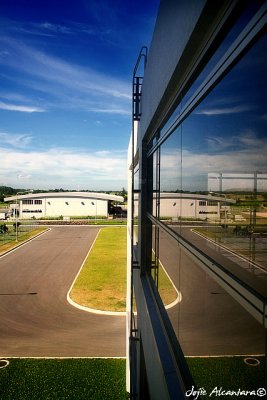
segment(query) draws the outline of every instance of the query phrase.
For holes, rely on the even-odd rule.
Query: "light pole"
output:
[[[16,220],[15,218],[16,230],[15,228],[16,232],[16,242],[18,242],[18,209],[17,211],[18,205],[18,192],[16,195],[16,201],[15,214]]]
[[[18,195],[23,194],[25,194],[33,192],[33,190],[29,189],[30,190],[26,190],[22,192],[17,192],[16,195],[16,203],[15,214],[16,220],[15,218],[16,234],[16,242],[18,242],[18,208],[20,213],[20,202],[18,205]]]
[[[16,198],[15,215],[15,224],[16,238],[16,242],[18,242],[18,208],[20,211],[20,205],[18,201],[18,195],[22,193],[23,192],[17,192],[16,194]]]
[[[94,204],[94,202],[91,202],[92,205],[95,205],[95,224],[96,224],[97,210],[97,199]]]

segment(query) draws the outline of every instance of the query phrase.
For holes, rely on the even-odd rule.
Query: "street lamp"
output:
[[[95,205],[95,224],[96,224],[97,210],[97,198],[94,204],[94,202],[91,202],[92,205]]]
[[[31,193],[34,191],[32,190],[27,190],[22,192],[17,192],[16,195],[16,203],[15,214],[16,220],[15,218],[16,234],[16,242],[18,242],[18,208],[20,212],[20,204],[18,202],[18,195],[22,194],[26,194]]]
[[[18,242],[18,209],[17,211],[18,205],[18,192],[16,195],[16,200],[15,215],[15,224],[16,230],[15,228],[16,234],[16,242]]]

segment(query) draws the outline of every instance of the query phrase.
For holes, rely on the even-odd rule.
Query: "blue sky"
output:
[[[36,188],[45,189],[62,187],[66,189],[118,190],[126,186],[126,157],[131,125],[131,81],[132,71],[141,46],[150,44],[152,36],[159,0],[136,1],[110,0],[80,0],[50,1],[11,0],[1,3],[0,26],[0,156],[1,160],[0,185],[24,188]]]
[[[243,178],[223,180],[223,190],[248,190],[253,192],[253,174],[258,170],[258,191],[267,192],[267,111],[266,88],[267,53],[267,43],[266,36],[262,36],[258,41],[213,89],[176,131],[163,145],[161,151],[161,184],[162,190],[171,191],[178,189],[189,191],[219,191],[219,181],[208,179],[212,175],[220,173]],[[204,68],[202,79],[198,79],[198,84],[201,84],[206,72]],[[186,99],[190,102],[189,94]],[[197,85],[193,85],[196,91]],[[190,90],[192,96],[194,91]]]

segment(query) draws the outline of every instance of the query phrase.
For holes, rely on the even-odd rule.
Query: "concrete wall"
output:
[[[160,198],[160,217],[166,217],[174,219],[179,217],[186,218],[193,218],[205,220],[206,218],[211,219],[220,219],[220,203],[212,205],[207,205],[207,201],[193,198],[184,199],[172,197],[173,198]],[[139,200],[135,199],[134,206],[134,216],[137,217],[138,215],[138,201]],[[156,207],[156,200],[153,200],[153,211]],[[204,201],[205,205],[202,204]]]
[[[148,60],[145,72],[144,82],[142,90],[142,117],[140,121],[138,135],[138,140],[140,140],[146,132],[157,109],[162,101],[163,95],[176,68],[179,60],[197,22],[200,14],[204,7],[206,2],[205,0],[162,0],[160,6],[159,11],[151,46],[149,50]]]
[[[58,198],[48,197],[50,198],[35,199],[37,200],[41,200],[43,204],[22,204],[22,201],[20,201],[20,218],[27,219],[34,217],[37,218],[48,216],[54,217],[61,216],[108,216],[108,201],[104,200],[97,199],[75,198],[68,197]],[[41,210],[41,212],[25,212],[26,210],[33,211],[37,210]],[[35,200],[32,201],[35,203]]]

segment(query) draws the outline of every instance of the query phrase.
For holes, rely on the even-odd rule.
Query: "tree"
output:
[[[123,187],[121,192],[120,193],[122,197],[123,195],[124,201],[127,201],[127,193],[124,187]]]
[[[1,224],[0,227],[0,233],[3,234],[7,233],[8,231],[8,226],[7,228],[6,224]]]

